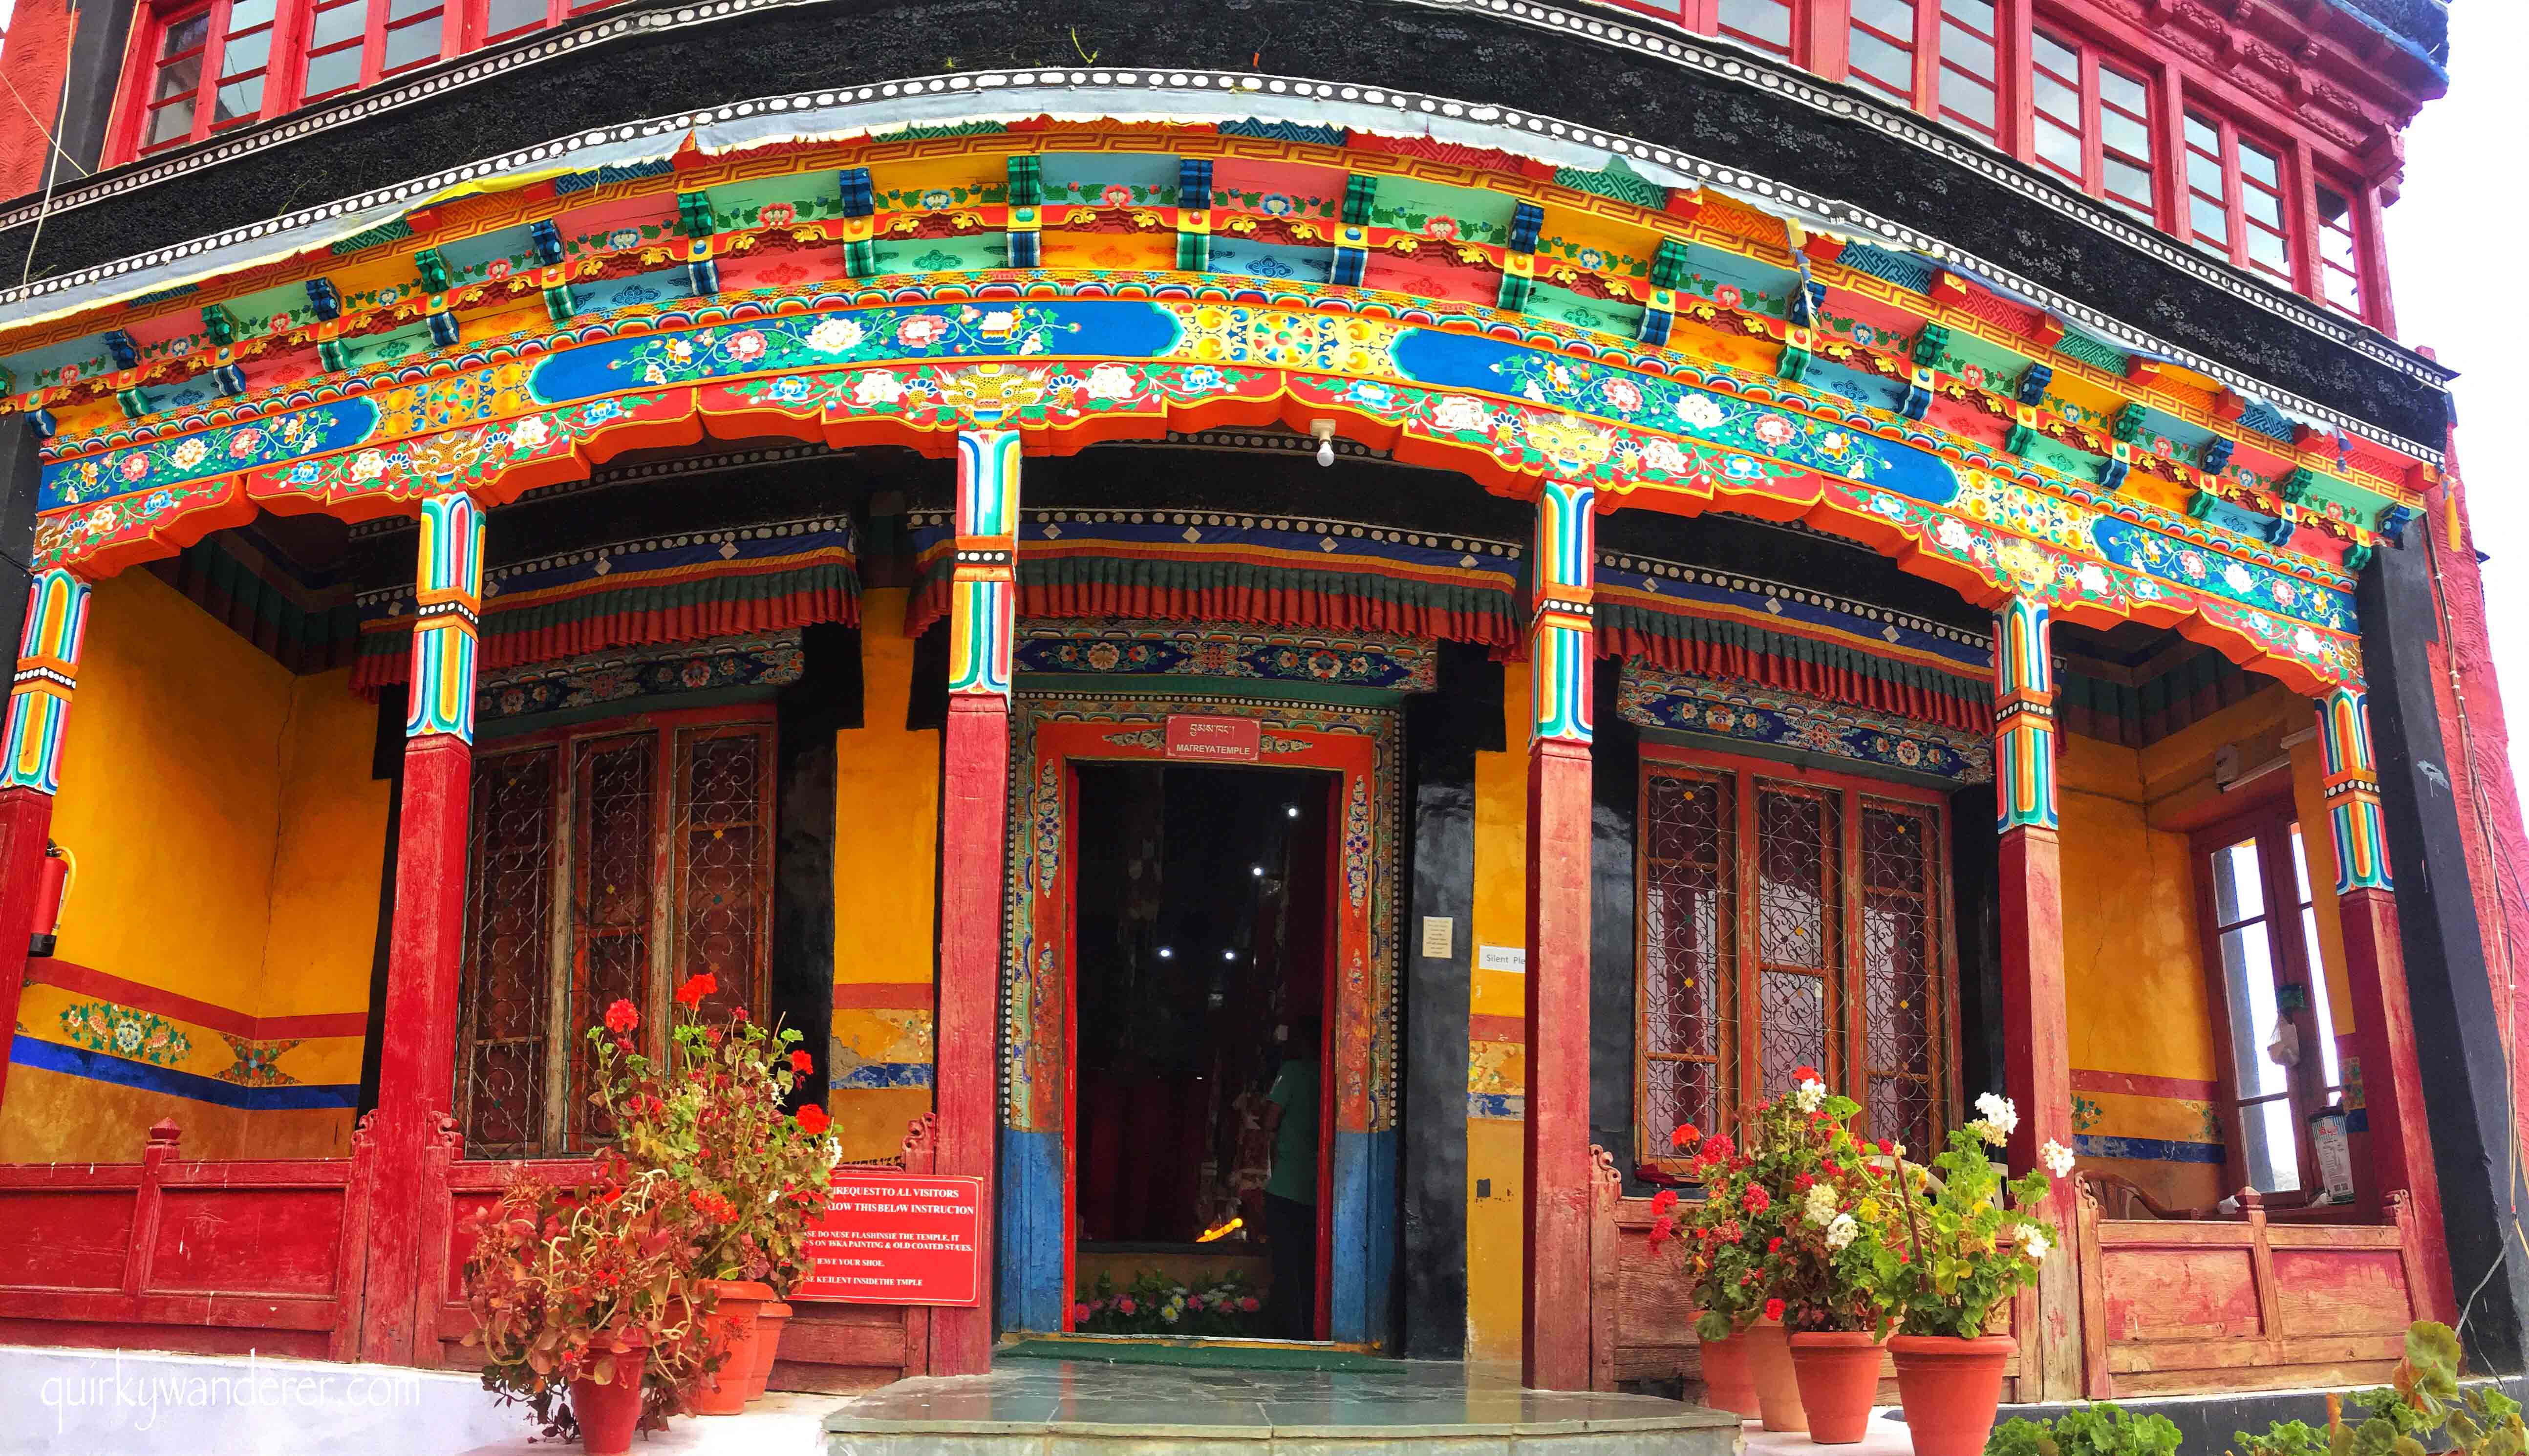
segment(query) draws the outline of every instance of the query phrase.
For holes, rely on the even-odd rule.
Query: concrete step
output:
[[[847,1404],[825,1421],[830,1456],[1738,1456],[1742,1425],[1727,1413],[1647,1396],[1524,1390],[1503,1374],[1454,1364],[1401,1361],[1378,1373],[1194,1369],[1078,1362],[1008,1361],[986,1375],[904,1379]]]

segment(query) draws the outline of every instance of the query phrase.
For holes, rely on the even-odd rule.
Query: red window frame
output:
[[[2370,290],[2365,286],[2364,265],[2370,240],[2363,216],[2363,191],[2320,181],[2315,189],[2319,236],[2315,253],[2321,301],[2359,320],[2369,318]],[[2329,204],[2332,198],[2336,204],[2332,216]]]
[[[2155,156],[2154,82],[2141,69],[2108,59],[2096,45],[2040,28],[2031,47],[2033,134],[2031,158],[2095,196],[2147,223],[2152,223],[2160,182]],[[2078,170],[2072,165],[2069,150],[2078,150]],[[2135,177],[2142,181],[2139,195],[2130,187]]]
[[[257,122],[493,44],[565,23],[616,0],[229,0],[152,5],[144,1],[128,54],[108,147],[107,164],[117,165],[206,139],[219,131]],[[206,21],[198,73],[187,93],[192,109],[189,125],[180,134],[151,139],[151,116],[185,100],[154,96],[167,59],[160,54],[170,34],[197,17]],[[224,121],[215,115],[220,90],[258,86],[250,101]],[[229,34],[234,17],[267,8],[269,17]],[[435,44],[406,38],[435,27]],[[357,56],[350,73],[329,59]],[[353,28],[335,19],[349,12],[359,22]],[[250,62],[227,76],[234,58]],[[242,50],[260,42],[260,56]],[[188,61],[197,52],[189,50],[174,59]]]
[[[2293,221],[2301,189],[2291,151],[2243,133],[2232,119],[2201,107],[2189,106],[2183,121],[2185,210],[2180,220],[2183,239],[2238,267],[2255,270],[2295,289],[2299,242]]]
[[[1820,981],[1821,1044],[1815,1061],[1828,1085],[1863,1105],[1863,1126],[1881,1136],[1872,1091],[1906,1081],[1919,1085],[1933,1137],[1959,1123],[1956,942],[1945,794],[1892,782],[1667,743],[1644,743],[1638,789],[1637,967],[1635,1107],[1638,1160],[1683,1176],[1666,1126],[1652,1126],[1654,1063],[1696,1063],[1708,1067],[1710,1106],[1685,1109],[1705,1129],[1734,1127],[1763,1097],[1789,1088],[1766,1085],[1762,991],[1767,977],[1808,977]],[[1768,960],[1762,932],[1760,799],[1767,796],[1814,801],[1833,836],[1819,868],[1820,948],[1815,965]],[[1652,1032],[1653,977],[1677,971],[1676,946],[1651,944],[1665,923],[1654,911],[1655,878],[1668,867],[1685,863],[1710,872],[1710,884],[1687,887],[1718,899],[1709,946],[1711,981],[1696,1015],[1710,1024],[1711,1052],[1664,1050]],[[1924,1071],[1880,1063],[1886,1048],[1869,1023],[1873,912],[1900,899],[1915,903],[1922,939]],[[1716,786],[1720,817],[1713,859],[1660,857],[1665,837],[1652,830],[1653,795],[1663,781]],[[1910,887],[1874,881],[1864,839],[1871,815],[1910,821],[1922,836],[1917,883]],[[1910,1144],[1922,1134],[1893,1133]]]

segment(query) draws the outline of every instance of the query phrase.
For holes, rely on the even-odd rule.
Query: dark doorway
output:
[[[1097,764],[1077,768],[1075,1233],[1073,1325],[1090,1331],[1322,1338],[1326,1127],[1324,1020],[1333,944],[1330,818],[1336,776],[1301,771],[1147,764]],[[1171,1299],[1200,1305],[1165,1315]]]

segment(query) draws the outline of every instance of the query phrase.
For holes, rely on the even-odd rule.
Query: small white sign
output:
[[[1445,916],[1427,916],[1423,918],[1420,955],[1429,958],[1450,958],[1454,952],[1454,918]]]
[[[1487,970],[1524,974],[1528,965],[1525,946],[1484,944],[1480,946],[1479,967]]]

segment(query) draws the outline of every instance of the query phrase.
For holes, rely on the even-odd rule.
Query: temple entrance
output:
[[[1327,1337],[1325,1234],[1333,1119],[1325,1031],[1336,942],[1333,825],[1340,774],[1175,763],[1085,763],[1075,766],[1076,840],[1072,1328],[1084,1332],[1307,1339]]]

